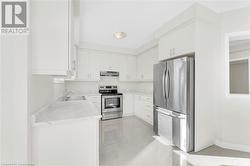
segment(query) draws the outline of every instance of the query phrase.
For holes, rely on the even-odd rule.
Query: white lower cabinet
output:
[[[136,116],[145,121],[151,124],[152,126],[153,122],[153,102],[152,97],[151,97],[144,95],[137,95],[137,93],[134,97],[135,112],[135,116]]]
[[[126,93],[128,94],[124,93],[126,94],[123,94],[123,116],[126,116],[133,115],[134,111],[134,95],[132,94]]]
[[[75,165],[98,166],[99,164],[99,118],[87,118],[85,119],[77,119],[58,122],[37,124],[32,127],[32,158],[34,165],[39,166],[51,165],[70,166]]]

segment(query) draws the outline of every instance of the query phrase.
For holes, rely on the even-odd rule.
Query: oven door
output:
[[[106,95],[108,96],[103,95],[102,98],[102,113],[115,112],[120,112],[122,111],[123,103],[122,99],[122,95]]]

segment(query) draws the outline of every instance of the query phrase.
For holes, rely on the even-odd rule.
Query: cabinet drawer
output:
[[[139,114],[136,114],[137,116],[148,123],[152,124],[153,120],[153,105],[148,103],[144,101],[145,102],[141,102],[140,104],[140,108],[139,112],[140,110]]]
[[[151,118],[153,115],[153,110],[151,109],[146,109],[145,111],[148,116],[149,114]]]
[[[153,97],[147,96],[141,96],[141,100],[145,101],[143,102],[153,103]]]
[[[151,111],[146,110],[145,113],[144,119],[145,118],[144,120],[149,123],[152,124],[153,124],[153,112]]]

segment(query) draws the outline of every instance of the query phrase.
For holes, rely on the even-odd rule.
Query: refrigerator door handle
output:
[[[169,99],[170,91],[170,80],[171,82],[170,77],[170,73],[168,69],[167,73],[168,77],[167,76],[168,80],[167,83],[168,81],[167,85],[168,83],[167,94],[167,99]]]
[[[165,71],[163,73],[162,79],[163,93],[165,100],[166,98],[166,68]]]

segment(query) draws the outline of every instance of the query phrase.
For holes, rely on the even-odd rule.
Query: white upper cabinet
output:
[[[136,57],[130,55],[116,54],[103,51],[99,51],[86,49],[79,49],[78,62],[78,67],[77,78],[78,80],[89,81],[98,81],[100,78],[100,71],[116,71],[120,73],[119,80],[122,81],[134,81],[136,78]]]
[[[140,81],[153,81],[153,66],[158,60],[158,47],[155,47],[137,56],[137,80]]]
[[[177,56],[193,52],[195,51],[195,25],[196,24],[192,23],[187,25],[186,24],[176,28],[173,30],[168,32],[167,34],[160,38],[159,43],[159,60],[162,60],[172,58],[176,56]]]
[[[99,58],[99,56],[90,52],[79,52],[80,55],[78,57],[78,66],[77,79],[79,79],[85,81],[98,81],[100,78],[100,70],[99,65],[102,60],[102,59]]]
[[[76,61],[71,58],[75,58],[76,51],[74,38],[74,35],[71,33],[76,33],[77,29],[76,27],[73,32],[74,19],[74,9],[73,0],[62,0],[58,1],[44,0],[32,0],[31,3],[31,39],[32,51],[31,49],[32,57],[32,70],[33,74],[58,75],[62,75],[66,76],[73,69],[75,69],[75,65]]]
[[[119,73],[120,71],[120,75],[119,80],[122,81],[132,81],[136,80],[136,57],[134,56],[122,56],[122,60],[119,62],[120,68]]]

